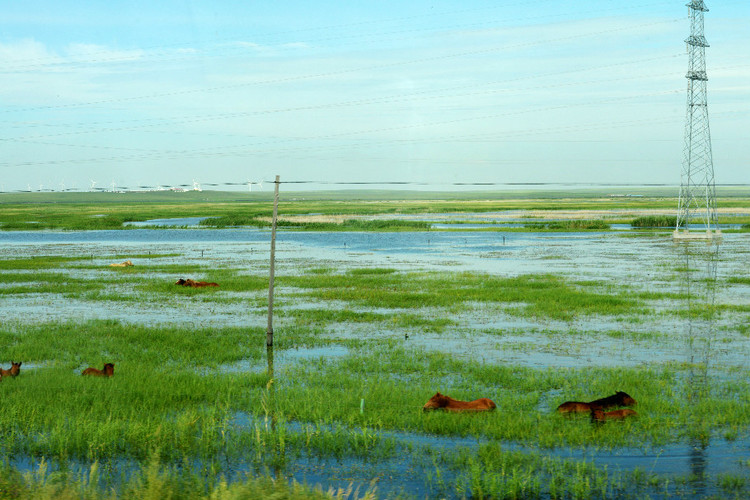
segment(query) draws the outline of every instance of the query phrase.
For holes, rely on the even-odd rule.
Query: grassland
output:
[[[610,470],[587,459],[590,450],[659,449],[680,443],[745,442],[750,425],[750,379],[747,367],[729,367],[713,377],[706,377],[700,364],[664,363],[630,366],[535,367],[465,359],[445,350],[412,346],[423,335],[449,341],[455,332],[501,338],[518,332],[466,326],[464,319],[479,314],[518,318],[551,325],[544,334],[557,349],[572,349],[576,341],[591,342],[602,335],[618,341],[656,347],[675,340],[667,331],[652,332],[650,318],[718,317],[731,329],[747,321],[747,312],[719,303],[685,313],[683,306],[689,297],[670,288],[654,290],[543,273],[505,277],[476,272],[426,272],[383,267],[350,268],[301,264],[294,273],[278,275],[276,363],[271,365],[263,327],[195,326],[183,322],[141,323],[138,316],[152,303],[208,311],[225,308],[248,309],[263,320],[266,270],[183,262],[184,256],[172,253],[140,253],[107,260],[89,255],[37,255],[0,259],[0,291],[6,299],[41,301],[58,297],[93,309],[130,309],[133,321],[65,318],[49,322],[21,316],[0,326],[0,344],[5,359],[24,360],[21,376],[1,382],[4,411],[0,413],[0,449],[6,460],[1,489],[22,498],[103,498],[111,495],[146,498],[241,498],[274,494],[283,499],[335,496],[267,479],[292,473],[301,461],[317,464],[357,460],[377,478],[379,463],[394,464],[406,475],[423,477],[433,496],[601,498],[660,494],[693,496],[696,485],[689,475],[674,477],[643,470]],[[553,412],[559,402],[610,393],[617,388],[638,396],[640,419],[599,427],[590,425],[587,417],[567,418]],[[438,387],[463,400],[486,394],[499,404],[495,413],[461,416],[421,412],[421,405]],[[747,466],[739,472],[703,478],[721,496],[740,498],[750,492]],[[220,289],[192,289],[173,286],[171,275],[187,275],[221,283]],[[592,319],[635,326],[623,337],[622,329],[587,332],[571,326]],[[86,379],[79,371],[111,361],[117,364],[113,379]],[[109,269],[107,261],[135,257],[136,267]],[[317,350],[322,354],[284,361],[283,354]],[[725,286],[745,287],[745,277],[736,277]],[[16,459],[38,463],[24,473]],[[356,496],[344,484],[339,497]],[[425,436],[442,443],[438,446],[424,443]],[[682,270],[667,266],[666,276]],[[459,444],[471,435],[472,446]]]
[[[731,351],[733,342],[747,340],[750,309],[745,300],[749,276],[740,272],[713,285],[737,292],[700,304],[673,281],[702,267],[667,261],[655,267],[647,286],[627,280],[586,279],[547,271],[506,275],[461,271],[324,263],[298,256],[276,280],[276,340],[272,352],[265,348],[266,263],[241,268],[231,261],[198,260],[176,251],[118,253],[106,256],[59,248],[0,258],[0,298],[7,312],[0,328],[1,361],[23,360],[22,375],[0,381],[4,412],[0,412],[0,498],[375,498],[377,483],[355,492],[347,489],[352,480],[421,481],[428,496],[460,498],[591,498],[712,495],[728,499],[750,496],[750,463],[737,461],[721,475],[665,474],[648,469],[599,466],[591,456],[602,453],[658,454],[673,447],[747,446],[750,429],[750,370],[745,366],[651,359],[637,363],[555,365],[556,360],[581,357],[580,351],[593,344],[613,360],[622,351],[655,352],[687,342],[678,325],[718,323],[721,336],[689,338],[690,349]],[[402,214],[549,211],[552,220],[559,211],[666,210],[677,203],[668,193],[650,191],[640,198],[571,193],[562,198],[543,193],[437,195],[433,193],[297,193],[281,201],[282,229],[323,231],[425,231],[425,222],[390,218]],[[210,217],[208,227],[265,226],[271,213],[270,193],[116,193],[0,195],[0,229],[124,229],[124,222],[161,218]],[[640,418],[601,426],[592,426],[586,416],[566,418],[553,411],[563,400],[583,400],[622,389],[637,397]],[[459,415],[421,412],[421,405],[438,389],[460,399],[490,396],[499,406],[493,414]],[[581,216],[572,221],[529,221],[535,231],[602,231],[619,216],[610,214],[605,220]],[[298,475],[300,470],[324,469],[316,478],[342,478],[330,493],[271,479]],[[724,219],[742,223],[750,205],[750,192],[725,190],[720,205],[737,209]],[[451,346],[479,340],[505,356],[501,359],[485,357],[480,346],[473,359],[457,354]],[[79,376],[83,367],[116,363],[113,379],[89,379]],[[172,284],[179,275],[219,282],[219,289],[191,289]],[[242,311],[249,324],[197,322],[194,318],[230,318]],[[533,352],[547,360],[540,367],[512,361]],[[540,255],[541,268],[567,255]],[[746,255],[740,247],[724,262],[742,262]],[[131,268],[109,268],[108,262],[135,260]],[[53,320],[41,313],[53,307],[66,313]],[[635,247],[658,236],[631,235]],[[309,221],[310,213],[335,218],[335,222]]]
[[[296,229],[319,230],[425,230],[427,226],[420,222],[399,220],[385,224],[381,221],[364,223],[356,219],[360,217],[438,213],[478,213],[516,211],[522,217],[524,212],[535,211],[538,217],[556,218],[561,211],[610,211],[607,222],[630,222],[635,216],[621,220],[615,215],[622,210],[636,211],[653,210],[671,212],[677,205],[675,194],[663,189],[640,190],[642,197],[613,197],[608,193],[586,190],[575,192],[472,192],[458,193],[345,191],[316,193],[294,192],[282,194],[279,209],[280,217]],[[212,218],[203,224],[218,227],[235,225],[268,226],[272,211],[271,193],[203,192],[182,193],[160,192],[126,193],[42,193],[0,194],[0,230],[17,230],[64,229],[69,230],[123,229],[130,227],[126,223],[167,218],[204,217]],[[728,212],[720,214],[721,223],[750,223],[750,191],[739,188],[719,190],[718,205]],[[338,217],[338,223],[311,223],[303,217],[311,214]],[[579,230],[598,223],[593,229],[605,229],[601,221],[593,221],[581,227],[565,227],[564,230]]]

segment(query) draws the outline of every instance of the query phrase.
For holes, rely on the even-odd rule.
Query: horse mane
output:
[[[442,408],[446,406],[452,401],[457,401],[447,396],[437,392],[430,400],[434,400],[438,403],[438,407]]]

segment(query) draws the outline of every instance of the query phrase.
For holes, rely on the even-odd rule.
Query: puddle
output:
[[[334,345],[322,347],[313,347],[282,350],[284,349],[274,348],[273,359],[275,366],[289,364],[295,361],[323,358],[327,360],[347,356],[350,350],[344,346]],[[245,359],[231,363],[220,365],[217,369],[223,373],[243,373],[248,372],[257,373],[266,372],[268,368],[267,360],[265,357],[261,360],[255,359]]]
[[[155,219],[144,221],[136,221],[124,223],[125,226],[144,227],[198,227],[201,221],[206,219],[209,217],[190,217],[186,218],[177,218]]]

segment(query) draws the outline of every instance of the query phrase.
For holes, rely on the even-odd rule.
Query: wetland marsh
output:
[[[253,228],[190,228],[77,231],[0,231],[0,339],[4,368],[13,360],[23,360],[21,376],[0,382],[4,405],[0,418],[5,488],[39,492],[54,485],[94,499],[111,491],[123,495],[156,484],[180,499],[238,488],[267,488],[268,476],[333,490],[342,496],[482,498],[745,497],[750,493],[750,265],[750,234],[726,234],[719,245],[673,243],[667,233],[637,232],[365,231],[280,231],[277,246],[274,350],[265,348],[269,231]],[[563,417],[554,411],[565,400],[588,400],[623,390],[637,398],[638,419],[592,427],[587,417]],[[489,415],[424,414],[420,407],[437,390],[460,399],[492,398],[499,408]],[[104,381],[81,378],[82,368],[115,362],[115,376]],[[219,289],[187,289],[173,284],[179,277],[219,282]],[[129,259],[134,267],[113,269],[107,265]],[[309,489],[294,494],[316,495]]]

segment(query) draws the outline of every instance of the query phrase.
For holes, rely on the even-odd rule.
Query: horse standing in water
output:
[[[111,377],[114,373],[114,363],[108,363],[104,365],[103,370],[99,370],[96,368],[90,367],[85,369],[82,373],[82,375],[87,376],[107,377]]]
[[[601,409],[605,409],[620,406],[633,406],[637,404],[636,400],[624,392],[618,391],[613,395],[595,400],[590,402],[582,402],[568,401],[558,406],[557,411],[560,413],[583,413],[590,412],[593,408],[597,407]]]
[[[423,411],[442,409],[451,412],[478,411],[491,411],[496,408],[496,404],[491,400],[487,398],[482,398],[467,402],[454,399],[437,392],[423,407]]]
[[[0,368],[0,376],[5,377],[9,376],[16,377],[20,372],[20,368],[23,362],[18,362],[18,363],[11,361],[11,365],[12,365],[10,369],[4,369]]]

